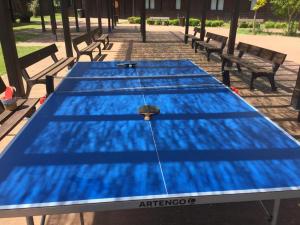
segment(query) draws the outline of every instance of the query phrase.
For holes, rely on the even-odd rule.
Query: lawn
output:
[[[14,23],[14,25],[13,29],[15,32],[16,43],[17,42],[24,42],[28,40],[36,37],[40,35],[37,32],[41,30],[42,29],[41,25],[41,21],[40,17],[31,17],[31,22],[29,23],[20,23],[18,22]],[[57,12],[56,17],[57,22],[61,21],[61,14],[58,14]],[[45,16],[45,21],[46,23],[50,23],[50,16]]]
[[[41,46],[33,46],[27,47],[24,46],[20,47],[22,46],[17,46],[18,53],[19,57],[23,56],[32,52],[38,50],[42,48]],[[6,73],[6,72],[3,56],[2,50],[0,47],[0,75],[2,75]]]

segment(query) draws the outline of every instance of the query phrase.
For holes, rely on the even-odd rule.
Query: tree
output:
[[[253,8],[254,13],[253,26],[253,34],[256,34],[256,22],[257,14],[258,10],[265,6],[267,4],[267,0],[253,0],[251,1],[256,1],[256,3],[254,7]]]
[[[276,14],[279,16],[283,17],[287,20],[288,24],[287,30],[287,34],[290,35],[294,32],[294,28],[295,28],[294,24],[296,19],[300,12],[300,0],[270,0],[271,4],[272,4],[272,8],[275,14]]]

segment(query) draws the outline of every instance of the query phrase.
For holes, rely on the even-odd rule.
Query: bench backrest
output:
[[[300,67],[299,70],[297,78],[296,84],[292,97],[291,104],[296,110],[300,110]]]
[[[50,56],[52,57],[52,58],[55,62],[58,61],[56,56],[55,53],[58,52],[57,46],[54,44],[51,45],[46,47],[29,54],[25,56],[19,58],[19,63],[22,70],[23,70],[32,65]]]
[[[95,40],[95,38],[99,37],[103,34],[102,33],[100,28],[97,28],[90,31],[90,36],[93,40],[94,42]]]
[[[201,28],[197,27],[194,27],[194,36],[195,36],[199,33],[201,33]]]
[[[221,43],[221,48],[224,49],[226,45],[228,38],[228,37],[212,33],[208,32],[206,34],[207,42],[211,41],[209,40],[213,40],[213,41]]]
[[[79,36],[72,39],[72,42],[75,49],[76,49],[78,45],[84,42],[87,44],[91,43],[91,38],[90,34],[86,33],[84,34]]]
[[[170,19],[170,17],[149,17],[150,20],[157,20],[166,21]]]
[[[246,53],[255,56],[264,60],[268,61],[278,67],[283,64],[283,63],[285,60],[287,55],[282,53],[271,50],[256,46],[241,42],[239,44],[238,42],[237,50],[241,51],[240,52],[239,56],[241,57]]]
[[[91,36],[98,35],[102,34],[101,33],[101,29],[100,28],[96,28],[92,30],[91,29],[90,34]]]

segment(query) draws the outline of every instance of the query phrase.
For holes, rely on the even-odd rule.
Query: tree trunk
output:
[[[254,36],[256,33],[256,22],[257,14],[257,10],[255,10],[254,13],[253,26],[253,31],[252,29]]]

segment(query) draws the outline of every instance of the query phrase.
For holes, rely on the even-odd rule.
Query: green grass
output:
[[[26,41],[39,36],[37,33],[23,32],[15,32],[15,38],[16,42],[26,42]]]
[[[40,46],[27,46],[29,47],[21,46],[17,46],[17,49],[19,57],[23,56],[40,49],[43,47]],[[2,75],[6,73],[5,65],[3,57],[2,49],[0,46],[0,75]]]
[[[41,20],[41,18],[39,17],[31,17],[31,21],[34,22],[40,22]],[[56,20],[58,21],[62,21],[61,13],[56,13],[55,16],[56,16]],[[44,16],[45,22],[50,22],[50,16]]]
[[[41,24],[41,18],[39,17],[31,17],[31,22],[29,23],[19,23],[18,20],[15,24],[14,22],[14,31],[19,31],[36,30],[40,30],[42,29]],[[61,15],[60,13],[56,13],[56,18],[57,22],[61,21]],[[45,16],[44,18],[46,23],[50,23],[50,16]]]
[[[15,23],[13,29],[15,31],[33,30],[34,29],[39,30],[43,29],[41,28],[41,24],[37,22],[33,22],[31,23]]]

